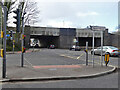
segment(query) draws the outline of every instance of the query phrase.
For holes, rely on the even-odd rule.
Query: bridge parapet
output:
[[[46,27],[42,27],[36,28],[38,27],[32,27],[30,31],[31,31],[31,35],[41,35],[54,36],[59,36],[59,29],[57,28],[52,28]]]
[[[89,29],[76,29],[76,37],[93,37],[93,31]],[[101,32],[99,31],[94,31],[95,33],[95,37],[101,37]]]

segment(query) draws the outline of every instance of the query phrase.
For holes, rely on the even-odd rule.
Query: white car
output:
[[[111,46],[103,46],[103,54],[104,56],[107,52],[110,56],[116,56],[120,55],[119,49],[115,47]],[[101,54],[101,47],[97,47],[99,48],[94,49],[94,54],[102,55]],[[93,48],[91,51],[91,54],[93,54]]]
[[[70,49],[71,50],[80,51],[80,49],[81,51],[80,46],[73,45]]]

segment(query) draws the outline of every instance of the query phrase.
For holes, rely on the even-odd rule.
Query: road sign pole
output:
[[[13,43],[13,55],[14,53],[14,49],[15,45],[14,44],[14,40]]]
[[[102,53],[103,49],[103,31],[101,31],[101,66],[103,66],[103,51]]]
[[[93,64],[93,68],[94,66],[94,30],[93,33],[93,45],[92,43],[93,51],[92,58]]]
[[[21,39],[22,37],[21,41],[22,45],[21,46],[21,52],[22,50],[21,57],[21,67],[25,66],[24,65],[24,58],[23,47],[24,43],[23,39],[24,31],[24,16],[23,14],[22,21],[22,30]]]
[[[3,76],[1,77],[6,78],[6,28],[7,24],[6,20],[7,12],[7,7],[4,6],[4,33],[3,46],[4,51],[3,58]]]
[[[13,41],[12,39],[13,43],[13,55],[14,53],[14,46],[15,48],[14,41],[14,35],[13,37]]]
[[[88,42],[86,42],[86,65],[88,65]]]

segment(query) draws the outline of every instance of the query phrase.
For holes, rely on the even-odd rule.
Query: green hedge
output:
[[[15,44],[14,42],[15,46],[14,50],[17,51],[21,51],[21,46],[20,33],[19,35],[18,33],[14,35]],[[9,36],[7,39],[6,47],[6,51],[12,51],[13,49],[13,42],[10,38]]]

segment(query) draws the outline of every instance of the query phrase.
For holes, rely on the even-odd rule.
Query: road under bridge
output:
[[[30,39],[33,38],[39,40],[40,46],[41,48],[45,48],[49,46],[50,44],[54,44],[57,48],[66,48],[66,49],[71,47],[73,45],[78,45],[82,47],[85,47],[86,43],[87,42],[88,42],[88,46],[91,47],[92,47],[92,43],[93,31],[89,28],[84,28],[80,29],[74,28],[61,28],[45,27],[31,27],[27,26],[29,27],[25,27],[25,33],[27,38],[26,39],[26,46],[29,47],[30,47]],[[100,46],[101,44],[101,31],[97,30],[99,31],[95,31],[95,47]],[[106,32],[105,30],[104,33]],[[76,42],[75,40],[76,38]]]

